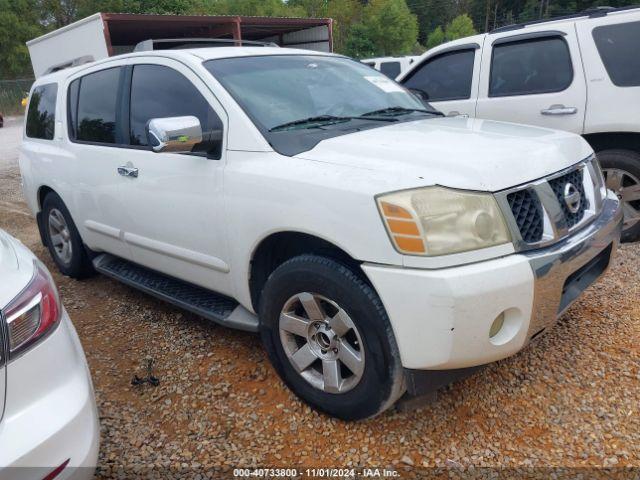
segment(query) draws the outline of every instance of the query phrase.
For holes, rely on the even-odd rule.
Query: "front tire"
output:
[[[56,194],[52,192],[45,197],[43,204],[42,218],[45,243],[53,260],[60,272],[69,277],[79,279],[88,277],[95,273],[93,266],[83,242],[68,210],[61,198]]]
[[[345,420],[357,420],[377,415],[392,405],[404,391],[403,373],[398,348],[385,310],[380,299],[372,288],[355,271],[329,258],[313,255],[301,255],[284,262],[268,278],[260,300],[261,337],[270,359],[279,375],[293,392],[316,409]]]
[[[622,202],[624,221],[621,241],[626,242],[632,242],[640,239],[640,154],[634,151],[619,149],[598,151],[597,156],[605,176],[607,188],[614,191]]]

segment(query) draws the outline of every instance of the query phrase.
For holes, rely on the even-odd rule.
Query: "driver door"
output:
[[[181,63],[169,59],[149,58],[136,61],[130,68],[130,102],[128,115],[130,147],[124,165],[126,177],[122,190],[126,207],[123,213],[123,226],[125,242],[129,245],[135,262],[167,274],[222,293],[228,293],[228,269],[222,183],[225,161],[224,136],[209,153],[154,153],[147,140],[146,125],[153,118],[177,117],[189,115],[199,118],[204,137],[213,132],[226,131],[227,118],[223,109],[201,79]]]

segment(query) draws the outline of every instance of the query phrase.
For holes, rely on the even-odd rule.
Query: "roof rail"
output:
[[[133,52],[160,50],[196,48],[216,47],[227,46],[250,46],[273,47],[279,46],[272,42],[265,42],[245,40],[204,38],[178,38],[174,39],[150,39],[139,42],[135,47]]]
[[[87,55],[76,58],[71,61],[65,62],[60,64],[54,65],[45,70],[44,75],[52,73],[69,68],[74,67],[88,63],[94,62],[95,61],[94,57],[90,55]]]
[[[527,26],[539,24],[556,21],[574,19],[586,17],[591,18],[596,18],[605,16],[611,13],[640,8],[640,4],[616,8],[607,6],[602,6],[592,7],[580,12],[572,14],[545,19],[534,20],[532,21],[509,25],[497,28],[490,31],[490,34],[503,32],[525,28]]]

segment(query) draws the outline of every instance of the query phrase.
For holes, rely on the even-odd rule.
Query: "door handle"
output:
[[[122,176],[129,177],[137,178],[138,176],[138,168],[127,166],[119,166],[117,169],[118,174]]]
[[[544,109],[539,112],[543,115],[569,115],[576,114],[578,110],[576,107],[566,107],[563,105],[560,104],[556,105],[551,105],[548,109]]]

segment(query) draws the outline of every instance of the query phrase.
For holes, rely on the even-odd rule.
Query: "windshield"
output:
[[[271,55],[269,56],[239,57],[211,60],[204,63],[209,72],[224,86],[267,137],[270,142],[276,134],[285,134],[295,130],[296,135],[312,135],[308,145],[302,145],[310,148],[323,138],[352,132],[356,130],[381,126],[402,116],[412,119],[423,118],[436,112],[433,108],[419,100],[412,94],[389,78],[365,65],[347,58],[311,55]],[[320,134],[314,129],[323,129],[324,133]]]

